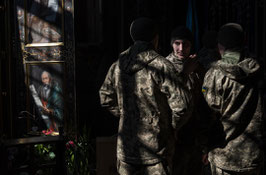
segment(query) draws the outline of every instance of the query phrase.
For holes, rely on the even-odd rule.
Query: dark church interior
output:
[[[192,0],[119,0],[113,1],[109,0],[90,0],[84,1],[67,0],[0,0],[0,7],[0,92],[0,122],[1,164],[0,169],[3,174],[45,174],[90,174],[107,175],[116,174],[115,151],[115,140],[117,134],[119,118],[115,117],[109,112],[100,106],[99,90],[112,63],[118,59],[119,54],[133,44],[129,32],[130,22],[139,17],[149,17],[159,22],[159,46],[158,53],[165,57],[171,52],[170,37],[172,29],[180,25],[188,26],[192,31],[194,38],[193,53],[197,54],[202,46],[202,37],[204,33],[211,30],[218,31],[223,24],[233,22],[240,24],[244,29],[246,38],[245,43],[247,50],[260,61],[263,72],[264,80],[266,79],[266,45],[266,2],[262,0],[204,0],[200,1]],[[49,71],[59,83],[61,87],[60,91],[63,103],[62,125],[58,129],[58,134],[51,136],[44,130],[47,124],[43,115],[39,114],[35,96],[31,87],[41,87],[40,75],[42,71]],[[78,150],[68,151],[72,143],[79,146]],[[46,39],[45,33],[41,36],[38,32],[43,32],[44,27],[48,30]],[[41,155],[45,159],[37,158],[35,154]],[[55,158],[49,153],[56,153]],[[72,161],[85,162],[76,164]],[[264,102],[266,99],[266,95],[264,90]],[[60,5],[53,5],[56,1]],[[266,174],[265,170],[260,175]]]

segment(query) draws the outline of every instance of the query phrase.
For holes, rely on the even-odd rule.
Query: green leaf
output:
[[[50,158],[53,159],[57,156],[53,153],[55,152],[50,152],[49,155]]]

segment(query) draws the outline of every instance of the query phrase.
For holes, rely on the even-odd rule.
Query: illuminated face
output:
[[[190,54],[191,46],[191,42],[185,39],[184,40],[182,39],[177,39],[176,41],[175,39],[172,45],[174,53],[174,55],[181,59],[183,59],[187,58]]]
[[[43,84],[47,85],[50,84],[50,77],[48,73],[49,72],[43,72],[41,76],[41,77]]]

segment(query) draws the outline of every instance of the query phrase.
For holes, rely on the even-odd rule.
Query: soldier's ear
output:
[[[222,56],[223,55],[225,51],[225,47],[219,43],[218,42],[218,47],[220,55]]]

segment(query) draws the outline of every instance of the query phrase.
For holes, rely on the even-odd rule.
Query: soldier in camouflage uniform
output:
[[[174,51],[166,57],[175,66],[175,70],[176,74],[180,74],[182,81],[187,87],[189,91],[192,96],[193,103],[194,103],[190,119],[180,130],[177,134],[176,151],[173,162],[173,173],[176,175],[200,175],[202,170],[203,164],[201,160],[203,155],[202,153],[203,145],[203,140],[206,140],[208,138],[202,139],[204,137],[203,133],[205,121],[202,119],[206,119],[208,107],[202,95],[201,90],[203,80],[204,76],[204,71],[203,67],[201,68],[197,61],[196,55],[190,55],[192,48],[193,38],[192,34],[190,30],[184,26],[179,26],[173,30],[171,34],[171,45]],[[200,115],[204,113],[204,115]]]
[[[130,34],[135,43],[128,49],[121,53],[118,60],[111,66],[103,84],[99,92],[102,107],[106,108],[115,116],[120,117],[117,144],[117,168],[120,175],[166,175],[171,174],[171,161],[174,150],[175,132],[188,120],[187,115],[191,97],[185,87],[178,83],[178,78],[174,73],[174,68],[171,63],[155,51],[158,46],[158,32],[154,21],[148,18],[139,18],[132,22],[130,29]]]
[[[206,74],[202,90],[205,98],[210,107],[220,115],[219,119],[225,136],[218,146],[209,151],[209,160],[211,164],[212,175],[258,175],[260,172],[261,166],[263,162],[263,154],[261,145],[263,129],[262,131],[263,119],[262,100],[258,88],[258,78],[260,67],[255,59],[246,57],[243,53],[244,33],[242,28],[239,24],[233,23],[228,23],[221,27],[218,36],[218,46],[222,58],[212,66]]]

